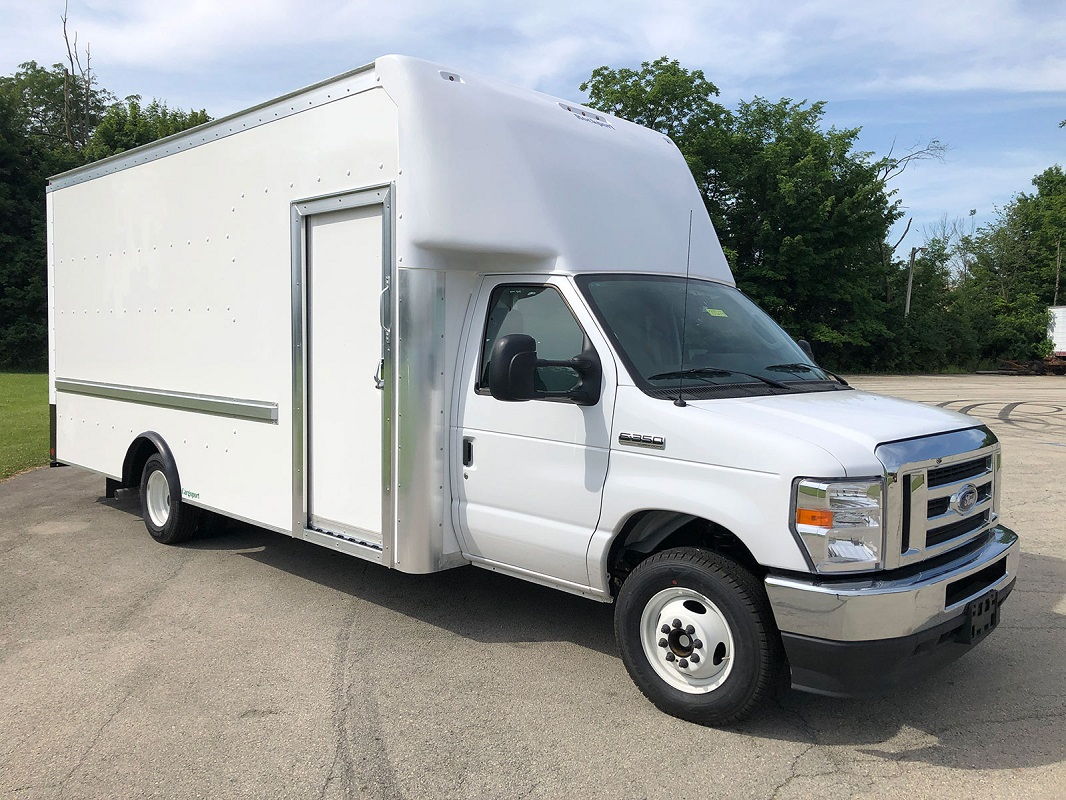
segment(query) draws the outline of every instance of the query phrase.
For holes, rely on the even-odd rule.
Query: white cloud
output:
[[[1048,104],[1061,104],[1066,90],[1066,17],[1061,2],[1014,0],[899,0],[893,3],[833,0],[658,0],[449,0],[165,0],[71,0],[71,24],[83,42],[91,42],[101,83],[121,95],[136,92],[221,115],[357,65],[385,52],[406,52],[578,100],[577,83],[599,64],[633,65],[665,54],[704,70],[729,102],[754,94],[848,101],[849,118],[867,126],[863,136],[886,144],[899,132],[927,129],[936,136],[957,116],[995,109],[1002,119],[1043,106],[1041,128],[1066,117],[1066,108],[1048,124]],[[969,147],[964,161],[920,165],[899,182],[900,193],[918,222],[979,208],[982,219],[1058,156],[1062,146],[1045,136],[1042,150],[1006,162],[993,145]],[[28,59],[50,64],[65,57],[58,23],[63,0],[0,0],[0,74]],[[987,114],[951,144],[977,143],[994,123]]]
[[[240,64],[252,69],[257,59],[302,48],[351,53],[349,63],[388,51],[448,56],[461,66],[481,68],[523,83],[549,86],[601,63],[632,62],[666,53],[700,67],[731,93],[770,92],[775,85],[793,83],[796,76],[849,93],[940,92],[949,89],[1021,91],[1066,91],[1066,64],[1060,46],[1066,39],[1066,17],[1060,5],[992,0],[878,3],[811,0],[804,2],[646,2],[598,0],[581,3],[547,0],[540,3],[474,0],[368,2],[364,0],[73,0],[71,18],[83,41],[91,41],[101,65],[194,73],[219,65]],[[6,23],[0,37],[0,68],[6,70],[25,58],[58,59],[62,54],[57,22],[61,0],[0,0],[0,12]]]

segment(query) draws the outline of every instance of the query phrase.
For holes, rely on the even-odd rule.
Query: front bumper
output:
[[[886,573],[848,578],[769,575],[764,582],[791,668],[793,688],[838,696],[862,696],[881,693],[964,654],[972,645],[960,630],[967,622],[967,603],[995,589],[1001,604],[1013,587],[1019,564],[1018,536],[1005,527],[997,526],[974,546],[963,548],[961,554]]]

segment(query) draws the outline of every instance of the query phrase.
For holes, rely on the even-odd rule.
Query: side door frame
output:
[[[388,183],[297,200],[290,203],[291,280],[292,484],[292,536],[387,566],[392,566],[392,544],[395,528],[395,510],[392,498],[393,472],[395,385],[394,351],[391,333],[395,296],[396,265],[394,261],[394,184]],[[383,407],[381,436],[382,482],[382,527],[380,544],[327,534],[310,528],[308,524],[309,477],[308,472],[308,384],[307,356],[308,296],[307,292],[308,258],[308,220],[318,214],[373,205],[382,205],[382,286],[379,304],[381,335],[380,385]]]

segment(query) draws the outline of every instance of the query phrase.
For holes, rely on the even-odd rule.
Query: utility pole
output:
[[[925,249],[921,247],[912,247],[910,252],[908,276],[906,292],[904,316],[906,318],[910,315],[911,297],[912,291],[914,266],[916,254]]]

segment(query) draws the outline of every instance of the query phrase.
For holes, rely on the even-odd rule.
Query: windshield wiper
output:
[[[790,363],[771,365],[764,367],[764,369],[771,370],[777,370],[791,372],[811,372],[816,369],[833,378],[845,387],[850,385],[847,381],[838,375],[818,365],[812,365],[798,362],[796,363]]]
[[[789,390],[794,388],[776,380],[755,374],[732,369],[706,366],[659,373],[648,377],[647,380],[671,379],[675,378],[680,379],[687,377],[700,377],[708,375],[717,375],[726,376],[735,374],[750,377],[773,387]]]

